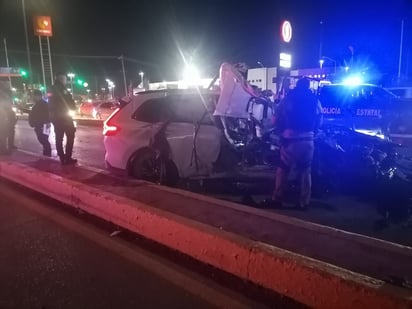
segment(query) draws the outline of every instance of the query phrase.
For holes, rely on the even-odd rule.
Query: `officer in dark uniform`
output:
[[[12,149],[16,149],[14,143],[15,131],[15,127],[17,120],[16,115],[12,108],[12,99],[10,91],[5,83],[1,83],[0,86],[0,154],[9,154]]]
[[[56,76],[55,83],[51,88],[51,93],[49,99],[49,109],[50,119],[53,124],[56,138],[56,149],[62,165],[77,164],[77,160],[72,158],[72,154],[76,129],[71,114],[75,112],[76,106],[71,94],[66,88],[67,80],[66,74],[62,73],[58,73]],[[66,140],[65,151],[63,148],[63,139],[65,134],[66,136]]]
[[[32,96],[33,96],[34,105],[31,111],[30,111],[28,120],[31,127],[33,127],[38,140],[43,147],[43,155],[46,156],[51,157],[52,154],[51,147],[49,140],[50,128],[50,120],[48,107],[48,103],[42,99],[42,92],[39,90],[33,90]]]
[[[6,104],[7,97],[2,92],[0,88],[0,155],[8,154],[9,153],[7,145],[8,120],[7,113],[7,102]]]
[[[289,173],[292,168],[296,169],[300,186],[300,195],[297,204],[298,209],[306,209],[309,204],[311,196],[311,167],[314,151],[314,136],[321,122],[321,105],[310,89],[310,80],[303,78],[297,82],[295,89],[291,90],[281,102],[275,116],[275,123],[281,138],[281,147],[280,154],[281,163],[276,172],[276,184],[271,203],[274,206],[282,206],[285,191],[287,186]]]

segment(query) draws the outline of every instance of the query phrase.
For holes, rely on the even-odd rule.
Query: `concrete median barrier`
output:
[[[77,208],[190,256],[200,261],[294,299],[309,306],[319,308],[412,308],[412,291],[390,285],[382,281],[356,273],[301,255],[257,241],[153,207],[147,204],[103,191],[103,190],[16,162],[0,161],[0,176],[51,197],[73,207]],[[180,203],[185,203],[185,198],[182,194]]]

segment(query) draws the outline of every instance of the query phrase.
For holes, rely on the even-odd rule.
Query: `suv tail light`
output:
[[[117,134],[119,132],[120,128],[118,125],[112,123],[111,121],[115,115],[119,112],[120,108],[118,108],[104,121],[103,128],[103,135],[108,136],[113,136]]]

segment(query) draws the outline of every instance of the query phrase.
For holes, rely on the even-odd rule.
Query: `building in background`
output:
[[[252,68],[248,70],[247,75],[247,81],[252,85],[257,87],[262,90],[270,90],[274,93],[278,92],[276,80],[277,80],[277,69],[276,67],[266,68],[262,67],[264,68]]]

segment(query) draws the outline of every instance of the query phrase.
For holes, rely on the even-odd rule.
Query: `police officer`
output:
[[[7,109],[6,102],[7,98],[3,95],[0,88],[0,155],[8,154],[9,153],[7,145],[8,120],[7,115]]]
[[[15,130],[15,125],[17,121],[16,115],[12,108],[12,99],[9,91],[3,82],[0,86],[0,154],[9,154],[12,149],[16,149],[14,144]]]
[[[311,196],[311,167],[314,151],[314,135],[320,125],[321,119],[321,105],[310,89],[310,82],[307,78],[303,78],[297,81],[295,89],[291,90],[281,102],[275,116],[275,124],[280,134],[281,140],[280,158],[281,162],[276,172],[276,184],[270,204],[275,207],[281,207],[288,182],[289,173],[292,168],[296,168],[297,173],[300,186],[300,192],[297,204],[298,209],[304,210],[308,207]]]
[[[75,111],[76,108],[75,103],[70,93],[66,88],[67,80],[66,74],[62,73],[58,73],[56,76],[55,83],[51,88],[51,92],[49,100],[49,109],[50,119],[54,126],[56,142],[56,149],[62,165],[77,164],[77,160],[72,158],[72,154],[76,130],[74,124],[71,114]],[[66,136],[66,140],[65,151],[63,148],[63,139],[65,134]]]
[[[42,99],[42,92],[38,90],[33,90],[32,96],[33,96],[34,105],[31,111],[30,111],[28,120],[31,127],[33,127],[38,140],[43,147],[43,155],[46,156],[51,157],[52,154],[51,147],[49,140],[50,122],[49,116],[48,103]]]

